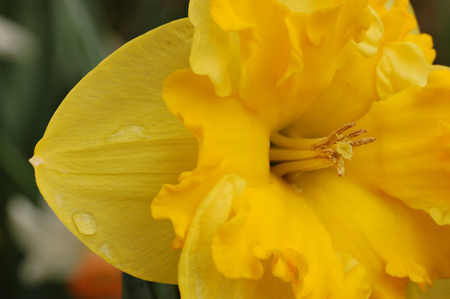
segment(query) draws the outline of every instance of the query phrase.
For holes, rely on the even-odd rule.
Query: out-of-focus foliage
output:
[[[409,0],[414,8],[419,24],[421,31],[429,34],[433,37],[434,45],[437,51],[436,64],[450,65],[450,18],[448,17],[450,13],[450,1],[446,0]]]
[[[15,194],[22,194],[37,203],[39,195],[34,179],[33,169],[27,161],[32,155],[35,144],[41,138],[52,115],[65,96],[78,81],[104,58],[125,42],[169,21],[187,16],[188,0],[0,0],[0,266],[0,298],[70,298],[64,284],[50,281],[35,288],[27,288],[20,284],[17,273],[17,268],[25,253],[14,244],[6,215],[7,200]],[[450,65],[449,47],[450,37],[450,0],[411,0],[423,32],[432,34],[437,52],[437,63]],[[159,285],[152,285],[154,298],[169,298],[178,296],[173,289]]]

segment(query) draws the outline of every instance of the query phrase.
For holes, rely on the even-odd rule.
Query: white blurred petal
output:
[[[49,207],[44,202],[42,208],[36,207],[25,197],[17,195],[10,198],[7,204],[7,211],[9,218],[10,229],[18,247],[23,250],[25,257],[18,269],[19,279],[26,285],[32,287],[50,281],[63,281],[67,279],[79,259],[81,254],[85,247],[68,230],[60,221]]]
[[[0,59],[19,61],[28,61],[32,59],[38,49],[38,45],[36,37],[26,29],[19,25],[1,16],[0,17]]]

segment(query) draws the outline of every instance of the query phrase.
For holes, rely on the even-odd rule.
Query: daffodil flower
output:
[[[178,283],[183,298],[405,298],[405,285],[410,281],[425,289],[437,279],[450,277],[450,166],[450,73],[448,68],[431,64],[435,55],[430,37],[417,32],[415,18],[408,10],[408,0],[395,1],[389,9],[383,0],[302,1],[284,0],[191,0],[188,18],[169,23],[130,42],[106,59],[73,89],[55,113],[31,160],[35,168],[38,186],[49,204],[70,230],[93,250],[116,267],[139,278],[165,283]]]

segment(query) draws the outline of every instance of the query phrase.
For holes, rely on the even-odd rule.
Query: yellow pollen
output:
[[[326,168],[334,165],[337,169],[338,175],[343,176],[345,172],[344,159],[350,160],[353,154],[353,148],[373,142],[376,138],[363,138],[351,140],[367,132],[366,130],[362,129],[344,133],[356,125],[353,123],[349,123],[340,127],[329,135],[330,136],[315,139],[299,137],[288,137],[276,132],[271,135],[271,140],[272,146],[269,153],[269,158],[272,165],[271,171],[280,177],[290,173],[311,171]]]

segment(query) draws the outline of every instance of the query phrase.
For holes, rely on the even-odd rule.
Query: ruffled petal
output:
[[[199,205],[194,217],[182,251],[179,266],[179,283],[181,295],[185,298],[219,298],[222,287],[226,282],[226,278],[220,275],[217,271],[211,258],[211,241],[221,224],[227,220],[231,207],[233,201],[240,196],[246,185],[246,181],[236,176],[228,176],[219,181],[219,182]]]
[[[385,46],[383,50],[383,55],[380,60],[377,67],[377,89],[381,99],[385,98],[390,95],[394,94],[408,87],[415,85],[425,86],[427,80],[428,74],[435,70],[447,68],[442,66],[429,64],[422,49],[414,43],[404,42],[402,43],[390,43]]]
[[[175,72],[166,79],[164,86],[164,97],[171,112],[178,117],[199,141],[200,145],[199,152],[198,165],[195,170],[180,176],[180,184],[175,186],[165,185],[152,204],[152,215],[157,219],[164,219],[169,218],[173,222],[175,231],[179,239],[174,243],[174,247],[181,247],[192,218],[200,203],[225,174],[234,174],[246,179],[249,185],[268,183],[270,168],[268,157],[270,128],[268,124],[261,121],[257,114],[246,108],[238,98],[232,97],[219,98],[207,77],[195,75],[189,70]]]
[[[190,15],[196,28],[191,63],[194,73],[208,75],[215,88],[216,94],[223,97],[233,92],[221,92],[221,83],[223,78],[230,77],[232,82],[239,78],[236,92],[244,101],[247,106],[263,113],[269,111],[272,117],[280,114],[280,127],[285,126],[296,119],[304,110],[330,83],[339,64],[339,58],[344,48],[353,40],[355,48],[369,56],[376,52],[376,46],[381,36],[381,24],[374,11],[369,8],[366,1],[358,0],[347,0],[337,5],[334,1],[322,1],[318,3],[305,3],[305,7],[310,7],[309,11],[299,10],[299,6],[289,1],[266,1],[264,6],[255,0],[239,1],[212,0],[214,1],[192,1],[190,8]],[[234,75],[230,76],[230,68],[238,67],[238,71],[233,71]],[[233,42],[234,37],[238,37],[238,42]]]
[[[365,271],[355,260],[344,254],[339,254],[335,252],[327,232],[311,211],[299,192],[274,176],[267,186],[259,188],[248,188],[244,191],[238,204],[234,205],[231,214],[235,216],[221,226],[213,241],[212,253],[216,267],[225,277],[233,279],[261,279],[267,270],[263,261],[269,259],[272,265],[271,269],[272,275],[286,282],[291,282],[293,291],[296,298],[329,298],[341,296],[345,298],[367,298],[370,293],[370,284]]]
[[[404,41],[413,43],[419,46],[422,51],[423,51],[425,60],[431,65],[434,61],[436,57],[436,51],[433,47],[433,41],[431,36],[427,34],[409,34],[405,37]]]
[[[197,74],[204,75],[208,75],[215,88],[216,93],[220,96],[227,96],[231,94],[232,90],[231,80],[228,73],[228,68],[230,63],[232,52],[232,42],[230,33],[223,30],[213,21],[211,14],[211,0],[191,0],[189,8],[189,18],[195,28],[191,53],[190,58],[190,64],[193,71]]]
[[[176,182],[178,174],[195,166],[197,151],[197,142],[178,120],[168,111],[162,99],[162,85],[165,78],[174,70],[187,67],[193,29],[189,21],[185,19],[168,24],[152,31],[128,43],[109,57],[83,79],[70,93],[58,109],[51,121],[43,138],[36,147],[34,156],[30,161],[35,167],[37,183],[46,200],[65,225],[90,248],[116,267],[139,278],[168,283],[176,283],[179,252],[171,251],[169,246],[175,236],[169,221],[156,221],[151,217],[150,204],[164,182]]]
[[[356,41],[352,41],[354,47],[365,57],[370,57],[376,54],[378,50],[378,45],[382,38],[384,31],[384,27],[377,13],[373,9],[369,7],[371,15],[372,20],[371,21],[370,27],[367,31],[363,40],[358,43]]]
[[[257,0],[236,1],[215,0],[211,2],[211,14],[216,23],[224,30],[237,33],[239,37],[240,71],[239,93],[249,107],[256,109],[267,102],[274,101],[278,96],[276,85],[277,80],[282,76],[288,64],[290,55],[290,45],[284,20],[288,12],[287,8],[275,0],[265,1],[264,6]],[[267,61],[276,61],[276,63],[267,63]],[[262,87],[266,92],[261,92]]]
[[[294,298],[291,285],[272,276],[269,268],[266,275],[260,280],[239,279],[233,280],[228,279],[216,270],[211,251],[211,241],[222,223],[226,222],[229,216],[233,202],[240,197],[246,184],[244,179],[231,175],[225,177],[217,184],[200,204],[194,217],[184,245],[179,265],[179,288],[183,298],[233,298],[250,299],[281,298],[285,299]]]
[[[386,10],[386,1],[369,1],[372,20],[370,28],[366,33],[365,40],[359,44],[352,40],[353,47],[345,47],[339,59],[339,65],[331,83],[303,112],[299,119],[283,131],[286,135],[310,137],[322,137],[345,123],[354,122],[368,111],[372,103],[389,95],[415,84],[425,85],[428,74],[432,71],[444,67],[430,65],[435,55],[431,38],[427,35],[407,34],[415,23],[415,17],[408,12],[408,4],[403,1],[396,1],[390,10]],[[373,54],[377,45],[381,49],[370,58],[367,54]],[[322,74],[308,77],[315,79],[319,77],[324,78]],[[366,53],[360,51],[368,46]],[[312,61],[323,61],[320,59],[308,59]],[[328,53],[320,57],[331,57]],[[308,83],[307,86],[312,86],[316,83]],[[384,35],[380,42],[380,34]],[[369,41],[373,39],[373,44]]]
[[[410,5],[408,0],[387,1],[370,0],[369,4],[376,12],[383,24],[384,28],[384,34],[382,39],[380,42],[380,46],[381,46],[389,42],[400,42],[404,40],[405,36],[413,31],[417,26],[417,22],[415,16],[410,11]],[[385,8],[389,3],[389,9]]]
[[[185,125],[200,142],[198,167],[194,171],[180,175],[180,184],[174,186],[165,185],[152,204],[152,213],[156,219],[170,219],[174,225],[177,236],[173,245],[176,248],[186,247],[190,239],[191,230],[196,227],[197,215],[205,199],[222,178],[230,173],[246,179],[247,187],[239,199],[233,202],[230,215],[231,219],[221,226],[220,231],[214,238],[212,256],[218,271],[226,278],[232,280],[261,279],[271,273],[279,280],[292,283],[291,287],[298,298],[308,295],[319,297],[324,294],[349,294],[348,298],[364,297],[371,290],[364,269],[352,259],[344,255],[339,258],[333,249],[328,236],[301,199],[292,190],[270,174],[270,166],[268,157],[270,129],[270,124],[255,111],[247,108],[239,98],[231,97],[219,98],[207,77],[195,75],[188,70],[174,72],[166,81],[164,87],[164,96],[171,112],[183,121]],[[322,278],[327,277],[326,282]]]
[[[370,275],[372,286],[372,298],[404,298],[404,288],[408,282],[408,278],[424,287],[437,278],[450,276],[450,243],[442,241],[450,238],[450,226],[438,226],[427,214],[410,208],[397,199],[390,196],[374,188],[367,188],[358,181],[357,174],[352,175],[349,170],[344,177],[338,177],[333,169],[304,173],[297,181],[297,186],[308,201],[309,205],[331,235],[334,247],[339,251],[349,254],[361,263],[367,270]]]
[[[260,282],[253,280],[229,280],[217,271],[211,256],[211,241],[222,223],[228,219],[232,204],[242,193],[245,187],[246,181],[236,176],[227,176],[220,181],[200,204],[193,219],[192,224],[185,242],[179,264],[179,285],[182,298],[269,298],[269,294],[265,294],[261,297],[256,297],[257,286]],[[293,297],[288,284],[283,298]]]
[[[282,78],[277,82],[282,89],[284,94],[294,95],[301,94],[302,99],[311,96],[316,96],[330,84],[339,65],[343,49],[352,41],[359,43],[363,42],[372,23],[376,21],[365,1],[353,0],[347,0],[338,4],[322,1],[318,4],[311,5],[312,12],[294,11],[286,17],[286,23],[292,48],[302,63],[302,68],[297,67],[298,62],[294,60],[294,69],[288,68]],[[374,38],[373,43],[374,47],[378,38]]]
[[[363,179],[393,197],[398,198],[411,207],[428,212],[439,225],[450,224],[450,112],[450,71],[442,70],[431,73],[426,87],[422,88],[417,86],[412,87],[385,100],[374,104],[371,110],[361,119],[357,123],[377,139],[373,144],[361,149],[348,165]]]

